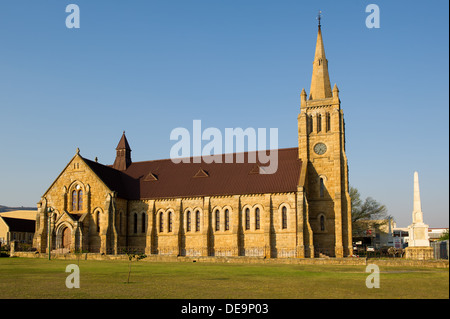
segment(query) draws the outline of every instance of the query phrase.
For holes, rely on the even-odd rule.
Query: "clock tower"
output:
[[[344,257],[352,254],[351,205],[348,182],[348,166],[345,151],[345,132],[343,111],[340,106],[339,91],[336,85],[331,90],[328,68],[328,62],[325,55],[320,22],[319,20],[318,32],[316,46],[310,92],[308,97],[304,88],[301,92],[301,106],[298,118],[298,135],[299,157],[307,166],[305,189],[309,223],[313,236],[314,255],[318,257],[324,255],[338,257]]]

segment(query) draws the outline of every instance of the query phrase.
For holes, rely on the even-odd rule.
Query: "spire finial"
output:
[[[322,34],[320,26],[321,16],[322,12],[320,10],[317,19],[319,22],[319,27],[317,32],[317,36],[316,47],[313,65],[313,71],[311,85],[310,95],[309,100],[317,99],[332,98],[332,90],[329,77],[328,70],[328,63],[325,55],[325,51],[323,43]]]

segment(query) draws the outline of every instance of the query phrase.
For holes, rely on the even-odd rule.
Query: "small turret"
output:
[[[339,90],[336,84],[334,84],[333,90],[332,92],[333,98],[339,100]]]
[[[118,170],[126,170],[131,164],[132,163],[131,158],[131,149],[129,145],[125,135],[125,130],[116,148],[116,158],[112,168],[114,168]]]
[[[303,88],[300,95],[301,108],[305,107],[306,105],[307,95],[305,89]]]

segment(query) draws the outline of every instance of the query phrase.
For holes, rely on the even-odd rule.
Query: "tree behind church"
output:
[[[350,186],[350,191],[352,218],[352,233],[353,237],[360,237],[365,236],[368,228],[369,220],[370,222],[370,227],[372,228],[378,229],[382,226],[387,224],[391,216],[387,213],[388,211],[385,205],[378,202],[374,199],[370,197],[368,197],[363,201],[359,192],[356,188]]]

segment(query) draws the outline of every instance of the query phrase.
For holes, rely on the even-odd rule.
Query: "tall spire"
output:
[[[116,158],[114,164],[113,163],[113,168],[120,170],[126,170],[131,164],[131,149],[129,145],[125,135],[125,130],[116,148]]]
[[[310,100],[315,99],[321,99],[328,98],[332,97],[332,93],[329,76],[327,59],[326,59],[321,30],[321,23],[320,25],[321,17],[321,13],[319,10],[318,21],[319,21],[315,55],[313,65],[313,71],[311,83],[311,88],[309,98]]]

